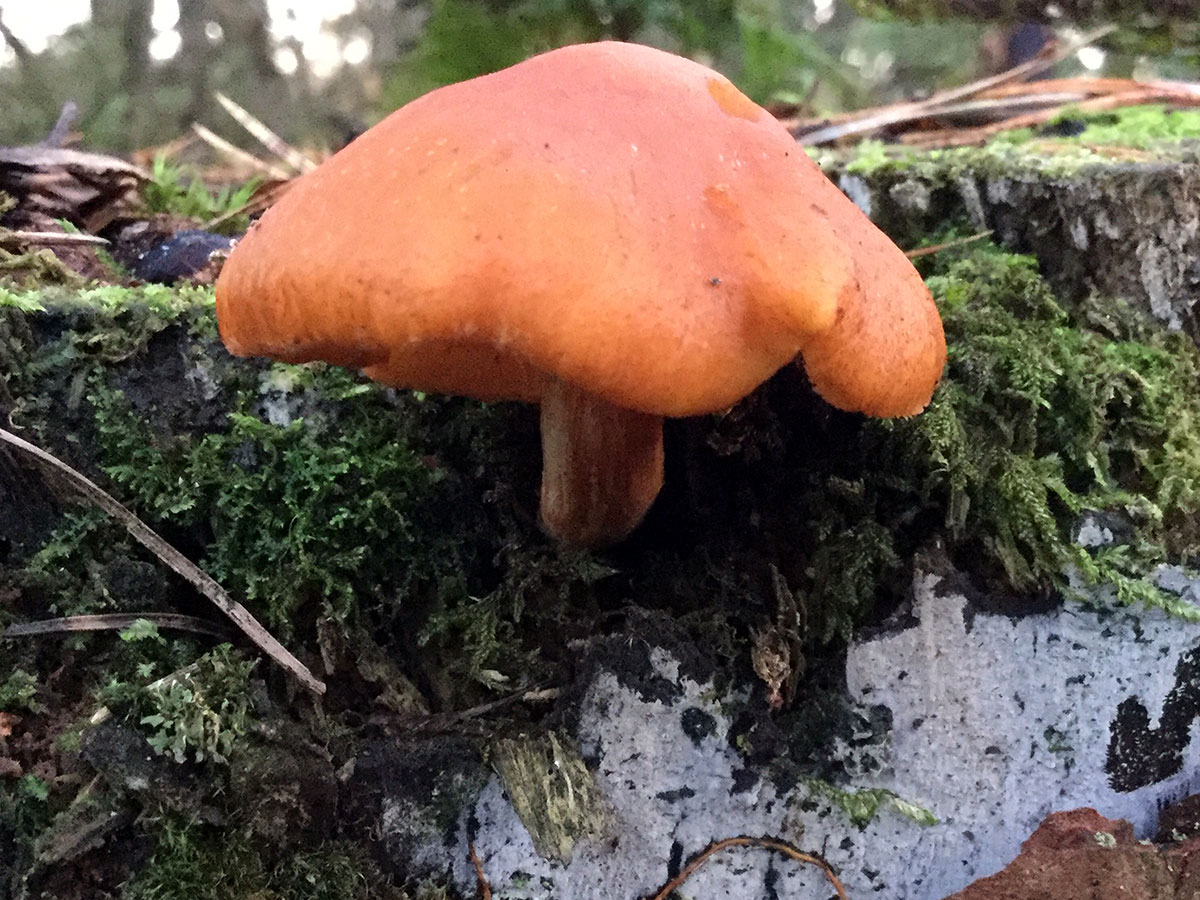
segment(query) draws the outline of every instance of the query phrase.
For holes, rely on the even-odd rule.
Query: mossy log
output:
[[[266,664],[143,627],[112,635],[0,645],[0,698],[17,766],[52,760],[78,778],[0,779],[0,839],[18,851],[0,862],[0,882],[50,890],[92,875],[145,896],[182,897],[172,885],[209,883],[218,866],[232,896],[319,896],[294,884],[374,884],[356,897],[393,897],[379,868],[399,882],[434,877],[472,891],[471,840],[500,896],[645,896],[711,838],[731,833],[802,835],[805,848],[827,847],[853,894],[934,898],[996,865],[1040,815],[1043,796],[1095,796],[1132,815],[1177,789],[1178,736],[1113,718],[1134,684],[1159,697],[1186,681],[1196,583],[1157,584],[1153,566],[1195,556],[1200,540],[1200,356],[1172,326],[1194,328],[1198,179],[1184,155],[1045,154],[1010,147],[901,157],[878,147],[822,162],[906,248],[985,228],[1022,257],[982,240],[920,261],[943,312],[952,350],[946,376],[925,415],[884,423],[825,407],[791,365],[725,414],[668,422],[666,487],[642,528],[623,544],[597,555],[555,547],[537,529],[537,410],[388,391],[333,366],[296,367],[230,358],[216,337],[211,291],[0,285],[0,396],[9,425],[95,478],[221,581],[331,686],[317,710]],[[112,526],[20,460],[0,458],[0,624],[78,612],[206,611],[201,601]],[[101,871],[89,844],[69,861],[37,862],[39,849],[72,821],[73,785],[93,782],[105,801],[76,812],[90,824],[118,809]],[[805,875],[736,860],[717,864],[688,890],[743,898],[813,889]],[[198,660],[225,679],[162,698],[146,684]],[[772,653],[798,685],[794,705],[772,709],[779,685],[755,680],[753,658]],[[97,683],[113,718],[96,727]],[[1109,733],[1134,735],[1109,753]],[[994,787],[1034,783],[1023,795]]]
[[[904,248],[937,241],[951,227],[966,231],[986,231],[1007,249],[1036,256],[1043,274],[1063,299],[1075,301],[1091,295],[1120,298],[1138,306],[1172,329],[1181,329],[1200,339],[1200,170],[1192,147],[1179,145],[1164,153],[1128,148],[1093,150],[1076,143],[1048,141],[1022,146],[1003,145],[928,152],[897,150],[867,158],[858,150],[848,156],[827,155],[825,170]]]

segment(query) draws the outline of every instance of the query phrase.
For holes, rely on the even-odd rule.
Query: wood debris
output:
[[[149,177],[142,168],[113,156],[70,149],[37,145],[33,146],[0,148],[0,191],[16,199],[19,222],[6,218],[6,222],[38,231],[50,230],[55,219],[67,219],[86,232],[94,234],[118,217],[128,214],[140,206],[140,190]]]
[[[1164,104],[1173,107],[1200,107],[1200,83],[1178,81],[1099,77],[1073,77],[1030,81],[1059,62],[1108,33],[1108,27],[1089,34],[1070,44],[1050,44],[1037,58],[998,75],[936,93],[924,100],[892,104],[824,118],[786,118],[781,120],[803,146],[826,146],[869,138],[878,138],[922,149],[932,149],[981,144],[1002,131],[1041,126],[1070,111],[1086,114],[1145,104]]]

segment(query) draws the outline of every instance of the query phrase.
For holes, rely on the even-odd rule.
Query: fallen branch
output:
[[[259,648],[310,690],[319,695],[325,692],[325,684],[319,680],[254,618],[244,607],[232,599],[216,581],[158,535],[122,504],[85,476],[51,454],[5,430],[0,428],[0,442],[10,445],[62,475],[88,499],[122,524],[133,538],[175,572],[189,582],[223,612]]]
[[[716,841],[710,844],[688,862],[679,874],[662,886],[649,900],[664,900],[675,891],[710,858],[718,852],[731,847],[748,847],[765,849],[780,853],[795,861],[815,866],[823,872],[841,900],[849,900],[845,890],[829,863],[817,856],[805,852],[781,839],[768,837],[758,838],[747,836],[738,836]]]

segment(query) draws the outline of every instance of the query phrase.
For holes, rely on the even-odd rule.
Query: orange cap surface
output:
[[[439,89],[398,110],[295,184],[235,247],[216,285],[220,333],[232,353],[299,361],[318,359],[359,367],[384,384],[479,397],[538,401],[550,378],[563,379],[620,407],[658,415],[681,416],[718,410],[734,403],[801,352],[817,389],[837,405],[880,415],[911,414],[925,405],[941,372],[945,350],[940,321],[928,292],[902,253],[825,177],[781,125],[716,72],[687,59],[629,43],[598,43],[561,48],[492,75]]]

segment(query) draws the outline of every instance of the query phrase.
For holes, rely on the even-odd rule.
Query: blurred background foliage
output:
[[[538,52],[568,43],[606,39],[639,41],[690,56],[723,71],[757,102],[789,104],[804,114],[823,114],[914,96],[1002,69],[1035,49],[1051,31],[1044,26],[1003,26],[960,20],[911,22],[862,15],[848,0],[339,0],[286,3],[282,0],[90,0],[59,34],[32,33],[53,26],[29,19],[34,0],[0,0],[0,96],[5,97],[0,124],[0,146],[44,140],[67,100],[79,107],[75,127],[87,148],[126,151],[163,145],[186,134],[196,121],[232,138],[239,132],[213,99],[222,90],[283,136],[306,147],[335,148],[397,106],[437,86],[499,69]],[[1159,47],[1119,32],[1107,38],[1102,67],[1107,74],[1145,74],[1184,77],[1195,71],[1195,52],[1175,46]],[[1064,71],[1081,71],[1079,59],[1064,62]]]

